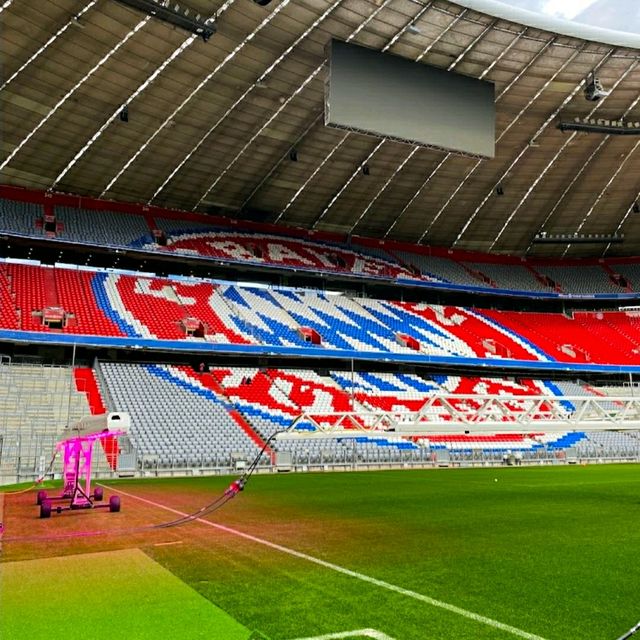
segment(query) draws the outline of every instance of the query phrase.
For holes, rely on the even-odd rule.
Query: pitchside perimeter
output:
[[[254,477],[241,495],[214,515],[180,527],[157,527],[202,507],[224,491],[231,479],[223,477],[117,481],[106,486],[123,496],[123,512],[64,512],[44,521],[38,518],[34,491],[5,495],[5,529],[0,567],[0,637],[56,640],[78,634],[93,640],[124,638],[211,638],[215,640],[339,640],[346,638],[378,640],[563,639],[613,640],[636,621],[640,534],[637,527],[639,484],[638,466],[520,468],[287,475]]]

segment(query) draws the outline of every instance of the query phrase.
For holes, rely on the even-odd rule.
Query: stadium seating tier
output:
[[[65,204],[55,204],[62,199],[56,194],[47,194],[48,205],[12,199],[30,194],[16,195],[11,187],[0,187],[10,197],[0,197],[0,233],[123,248],[131,247],[163,254],[167,253],[304,270],[427,282],[466,287],[527,292],[537,295],[561,294],[590,296],[596,293],[612,296],[633,294],[640,281],[640,263],[634,258],[581,263],[556,261],[516,261],[512,258],[476,255],[382,242],[376,244],[366,239],[329,239],[313,233],[305,234],[285,228],[252,224],[241,230],[230,220],[207,221],[207,217],[176,212],[154,215],[149,209],[123,204],[124,212],[110,202],[95,200],[89,209],[71,206],[63,196]],[[44,227],[45,209],[53,220],[46,232]],[[43,195],[33,191],[30,196],[41,201]],[[156,243],[155,234],[162,236],[166,243]]]
[[[570,317],[556,313],[512,312],[368,299],[310,290],[270,289],[225,284],[193,279],[172,279],[104,271],[13,263],[0,263],[0,329],[162,340],[196,340],[220,344],[251,344],[277,348],[302,347],[317,355],[326,350],[395,354],[526,361],[639,365],[640,361],[640,318],[633,312],[579,312]],[[45,310],[53,308],[63,311],[63,325],[44,323]],[[188,330],[202,326],[202,334]],[[319,345],[309,338],[317,334]]]

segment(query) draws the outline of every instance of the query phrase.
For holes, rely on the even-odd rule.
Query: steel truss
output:
[[[418,411],[367,411],[357,410],[335,413],[304,412],[294,419],[286,431],[278,436],[283,439],[294,438],[376,435],[394,436],[417,436],[433,434],[495,434],[500,433],[533,434],[566,432],[640,430],[640,397],[618,396],[564,396],[560,397],[538,396],[458,395],[430,395]]]

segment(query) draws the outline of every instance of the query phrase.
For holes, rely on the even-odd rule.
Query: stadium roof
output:
[[[207,41],[111,0],[52,0],[42,3],[0,0],[4,75],[0,89],[3,128],[0,182],[252,218],[295,226],[499,253],[580,256],[640,254],[640,218],[634,205],[640,198],[640,137],[558,131],[559,116],[640,121],[640,38],[629,34],[615,44],[586,40],[484,13],[477,8],[487,0],[275,0],[264,8],[248,0],[178,0],[204,18],[215,17],[218,31]],[[331,36],[496,83],[497,146],[494,160],[479,160],[324,127],[322,118],[326,47]],[[530,245],[534,234],[541,233],[625,234],[623,244]],[[585,78],[593,69],[612,94],[594,103],[583,95]],[[125,104],[129,121],[120,119]]]

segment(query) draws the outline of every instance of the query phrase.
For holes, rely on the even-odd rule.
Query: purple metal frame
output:
[[[56,446],[57,450],[63,452],[63,488],[62,499],[71,499],[70,505],[71,509],[78,509],[91,507],[93,503],[91,499],[91,483],[93,452],[93,447],[96,442],[106,437],[125,435],[125,431],[105,431],[105,432],[75,437],[59,442]]]

